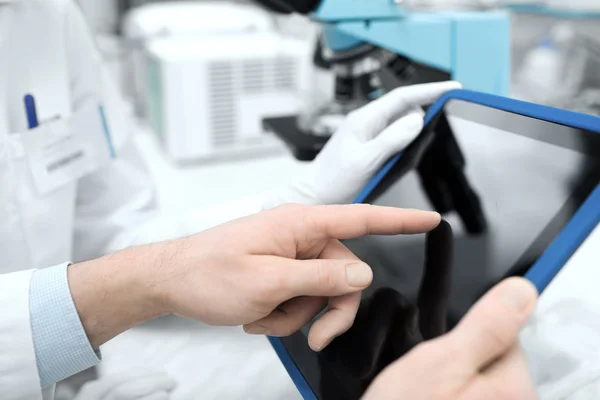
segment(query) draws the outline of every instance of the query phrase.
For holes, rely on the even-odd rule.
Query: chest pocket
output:
[[[19,133],[0,138],[0,219],[0,250],[2,254],[0,265],[0,273],[7,273],[26,269],[46,267],[68,261],[71,255],[72,245],[73,208],[76,190],[76,181],[43,196],[39,194],[32,180],[27,157],[23,149]]]

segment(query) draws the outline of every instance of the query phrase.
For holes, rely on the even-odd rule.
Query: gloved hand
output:
[[[351,113],[314,161],[308,167],[307,173],[292,181],[291,185],[268,192],[245,197],[231,202],[210,207],[204,207],[156,218],[134,229],[121,233],[110,247],[112,251],[136,245],[157,242],[190,235],[230,221],[281,205],[291,203],[310,205],[349,204],[369,180],[383,165],[388,159],[409,145],[423,128],[423,113],[421,106],[431,104],[444,93],[461,87],[458,82],[441,82],[399,88]]]
[[[107,376],[85,384],[77,395],[75,400],[169,400],[171,392],[176,388],[176,382],[164,373],[145,371],[135,371],[137,372]]]
[[[295,203],[310,205],[320,205],[349,203],[388,159],[408,146],[422,130],[424,113],[420,107],[430,104],[447,91],[460,88],[460,84],[456,82],[441,82],[399,88],[349,114],[345,121],[313,162],[308,173],[284,189],[275,191],[265,200],[263,209],[269,209],[282,204]]]

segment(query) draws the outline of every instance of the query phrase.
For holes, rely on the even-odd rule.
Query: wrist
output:
[[[96,260],[73,265],[68,268],[69,287],[80,318],[92,346],[96,348],[123,332],[135,326],[169,313],[162,293],[161,272],[166,260],[172,259],[171,242],[128,249]]]

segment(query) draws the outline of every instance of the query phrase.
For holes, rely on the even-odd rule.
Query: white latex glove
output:
[[[157,217],[147,223],[120,235],[121,242],[115,243],[113,251],[130,246],[167,240],[193,234],[229,221],[289,203],[310,205],[350,203],[359,192],[388,159],[409,145],[422,130],[424,114],[421,107],[432,103],[445,92],[462,87],[456,82],[441,82],[399,88],[351,113],[314,161],[307,168],[307,172],[298,179],[292,179],[289,186],[263,193],[249,196],[224,204],[184,211],[180,214]]]
[[[263,208],[268,209],[286,203],[296,203],[312,205],[349,203],[388,159],[408,146],[422,130],[424,114],[421,107],[432,103],[445,92],[462,87],[456,82],[441,82],[399,88],[351,113],[312,163],[309,173],[282,190],[278,190],[267,198]]]
[[[111,375],[85,384],[77,395],[75,400],[166,400],[170,399],[170,395],[176,386],[176,382],[166,374],[158,372],[140,371],[128,373]]]

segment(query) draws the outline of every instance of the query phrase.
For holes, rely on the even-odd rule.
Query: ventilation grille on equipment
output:
[[[281,57],[272,59],[248,59],[240,61],[222,61],[209,64],[208,76],[209,86],[210,125],[212,145],[216,148],[221,148],[236,145],[238,141],[238,134],[239,128],[237,118],[239,114],[237,99],[242,96],[246,98],[267,93],[280,92],[288,92],[297,90],[298,65],[294,57]],[[261,138],[247,138],[243,140],[245,145],[260,144]]]

